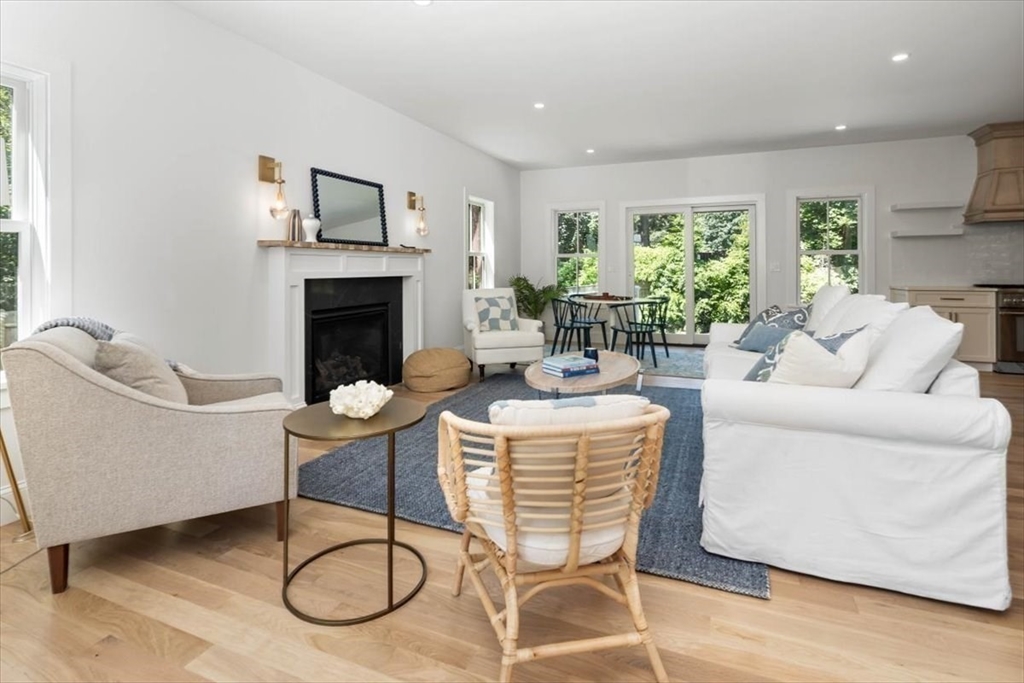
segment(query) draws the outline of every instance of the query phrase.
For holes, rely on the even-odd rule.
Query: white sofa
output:
[[[1011,431],[1009,414],[997,400],[979,398],[978,371],[954,360],[948,362],[925,394],[741,381],[761,354],[731,347],[745,326],[714,324],[705,354],[706,380],[701,394],[704,413],[703,535],[700,543],[709,552],[824,577],[996,610],[1008,609],[1011,599],[1008,571],[1006,513],[1006,454]]]

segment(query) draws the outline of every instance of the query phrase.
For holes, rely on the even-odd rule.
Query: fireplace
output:
[[[305,400],[308,405],[328,400],[330,391],[340,385],[366,380],[388,385],[400,382],[403,353],[403,332],[402,277],[367,277],[350,278],[309,279],[305,282]]]

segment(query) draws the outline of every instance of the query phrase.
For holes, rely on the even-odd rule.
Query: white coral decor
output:
[[[355,384],[341,385],[330,392],[330,406],[334,414],[341,414],[351,418],[358,418],[367,419],[376,414],[393,397],[393,391],[373,381],[359,380]]]

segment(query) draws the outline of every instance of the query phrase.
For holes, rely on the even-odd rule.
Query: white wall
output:
[[[389,242],[430,248],[425,272],[425,341],[428,346],[461,346],[460,293],[464,286],[464,193],[493,200],[496,214],[496,278],[500,283],[519,270],[519,175],[516,170],[165,2],[4,2],[0,5],[0,60],[45,71],[55,64],[70,73],[70,96],[54,100],[70,108],[73,212],[65,238],[73,241],[70,304],[54,314],[91,316],[152,340],[164,354],[205,372],[257,372],[267,369],[266,251],[255,246],[258,238],[284,239],[285,225],[269,217],[275,186],[257,182],[257,155],[265,154],[282,161],[289,205],[311,212],[310,166],[384,183]],[[408,190],[425,196],[430,236],[418,238],[405,198]],[[4,433],[14,451],[17,447],[5,420]],[[8,506],[2,505],[3,521],[9,520]]]
[[[604,201],[607,224],[602,235],[606,257],[601,267],[602,291],[625,292],[628,261],[626,230],[621,205],[625,201],[765,194],[767,221],[766,264],[777,260],[782,270],[767,273],[767,303],[792,303],[796,292],[788,292],[786,271],[796,267],[796,238],[787,228],[787,193],[811,189],[873,187],[875,195],[875,281],[866,288],[887,295],[890,284],[971,284],[984,280],[1024,282],[1024,230],[1021,225],[969,226],[964,237],[889,239],[890,231],[947,227],[962,222],[961,210],[890,213],[889,204],[904,202],[967,201],[976,171],[975,145],[967,136],[613,165],[522,172],[522,258],[525,274],[551,282],[554,277],[554,237],[549,211],[554,204]]]
[[[266,364],[263,334],[266,319],[265,252],[254,245],[257,238],[284,238],[285,225],[268,217],[275,186],[256,182],[256,158],[261,153],[282,160],[289,206],[311,212],[310,166],[384,183],[389,241],[433,249],[426,268],[426,344],[460,345],[459,295],[463,285],[463,190],[496,202],[498,279],[516,272],[519,259],[518,171],[197,18],[169,3],[3,2],[0,58],[32,67],[33,59],[68,62],[73,76],[73,310],[152,339],[165,354],[206,371],[260,371]],[[425,195],[430,236],[418,238],[404,197],[409,190]]]

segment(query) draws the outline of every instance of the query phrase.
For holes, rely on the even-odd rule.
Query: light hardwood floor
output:
[[[268,506],[71,545],[70,589],[59,597],[49,594],[46,558],[30,543],[12,543],[21,526],[7,524],[0,532],[0,681],[210,680],[237,681],[487,681],[497,676],[501,651],[471,585],[456,599],[449,594],[458,541],[457,535],[398,521],[398,537],[421,549],[429,564],[428,584],[414,600],[394,614],[366,624],[340,628],[318,627],[294,618],[280,603],[281,547],[274,539],[274,511]],[[671,679],[682,681],[796,680],[801,681],[1022,681],[1024,670],[1024,377],[983,374],[983,394],[1000,399],[1012,413],[1013,431],[1008,468],[1008,514],[1013,605],[1006,613],[996,613],[772,569],[772,600],[760,600],[643,574],[641,588],[646,613]],[[319,561],[303,573],[293,597],[302,607],[340,616],[377,610],[383,601],[382,552],[363,547]],[[626,623],[625,610],[583,587],[544,593],[526,605],[523,627],[524,643],[539,643],[547,636],[585,638]],[[515,667],[515,681],[653,681],[642,647],[555,658]],[[292,509],[293,559],[348,538],[383,535],[382,517],[299,498]],[[397,590],[412,580],[411,562],[399,554]],[[306,460],[321,451],[311,444],[301,452]],[[412,395],[428,402],[445,395]]]

